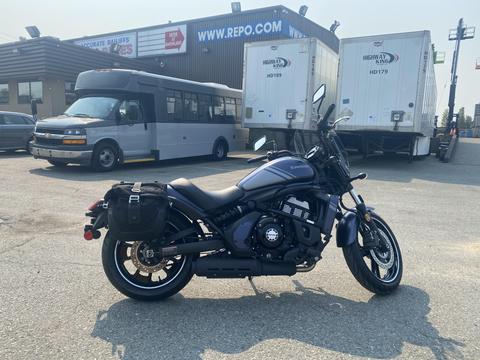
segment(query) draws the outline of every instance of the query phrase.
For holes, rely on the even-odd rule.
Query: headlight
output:
[[[68,129],[63,133],[66,135],[84,135],[86,134],[86,130],[84,129]]]

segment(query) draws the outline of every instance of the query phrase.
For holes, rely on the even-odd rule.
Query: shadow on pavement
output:
[[[165,160],[157,162],[147,163],[128,164],[120,166],[116,169],[110,172],[103,173],[94,171],[87,167],[72,165],[65,167],[59,167],[51,166],[45,160],[44,167],[34,168],[28,171],[34,175],[73,181],[101,181],[105,180],[124,181],[149,181],[156,180],[164,182],[168,182],[176,178],[181,177],[189,178],[207,176],[238,170],[247,169],[252,169],[256,166],[247,164],[246,159],[240,158],[229,158],[220,162],[212,161],[207,157],[194,157],[181,159]]]
[[[9,150],[5,151],[1,151],[0,149],[0,160],[3,159],[22,158],[29,157],[33,156],[30,153],[24,150],[12,151]]]
[[[385,297],[373,296],[367,303],[354,301],[329,294],[320,289],[304,288],[299,281],[293,281],[296,288],[295,292],[273,294],[259,290],[254,287],[255,295],[231,299],[190,299],[177,295],[165,302],[153,303],[142,303],[127,299],[112,305],[108,310],[99,312],[91,335],[111,343],[113,354],[124,360],[141,358],[146,359],[156,359],[161,357],[191,359],[200,359],[206,349],[228,354],[240,354],[265,340],[274,339],[293,340],[349,355],[383,359],[401,355],[403,343],[429,348],[435,359],[462,358],[461,348],[464,344],[453,339],[443,338],[428,320],[427,316],[430,310],[428,294],[417,288],[403,285],[393,295]]]

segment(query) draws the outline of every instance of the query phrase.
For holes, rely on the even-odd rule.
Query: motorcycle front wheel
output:
[[[153,301],[165,299],[175,294],[185,287],[191,279],[193,275],[191,267],[195,255],[181,255],[164,258],[155,255],[157,249],[148,242],[138,241],[125,242],[116,240],[107,232],[102,247],[102,262],[105,273],[110,282],[118,291],[131,298],[144,301]],[[178,216],[170,215],[164,232],[167,237],[192,226]],[[181,239],[169,245],[185,242],[185,239]]]
[[[368,290],[377,294],[384,295],[388,294],[395,290],[399,285],[401,281],[403,270],[403,263],[400,248],[393,232],[384,220],[376,214],[372,213],[371,216],[377,227],[381,245],[373,249],[367,249],[363,247],[362,228],[359,232],[358,241],[342,249],[347,264],[351,272],[359,283]]]

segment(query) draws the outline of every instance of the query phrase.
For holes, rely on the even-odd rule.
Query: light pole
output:
[[[475,32],[475,27],[468,27],[464,26],[463,17],[459,21],[456,29],[451,29],[449,35],[449,41],[456,41],[455,48],[452,61],[451,76],[451,81],[449,99],[448,106],[449,108],[447,120],[447,125],[445,129],[445,134],[448,135],[451,130],[454,113],[455,99],[456,88],[457,78],[457,67],[459,54],[460,44],[461,41],[467,39],[473,39]],[[458,130],[458,124],[456,121],[456,130]]]

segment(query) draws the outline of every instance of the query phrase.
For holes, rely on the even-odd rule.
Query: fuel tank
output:
[[[286,184],[294,182],[304,182],[313,179],[315,174],[314,170],[307,160],[295,157],[281,157],[281,158],[271,161],[259,167],[242,179],[237,185],[239,187],[243,190],[248,191],[263,187],[285,183]]]

